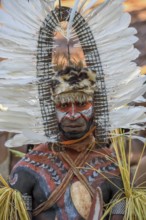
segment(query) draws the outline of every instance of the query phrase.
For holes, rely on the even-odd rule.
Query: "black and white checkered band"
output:
[[[127,201],[123,200],[122,201],[118,203],[113,207],[112,212],[113,215],[124,215],[125,213],[126,202]]]
[[[39,97],[41,109],[44,125],[44,129],[46,136],[50,136],[59,133],[56,119],[55,108],[54,104],[51,98],[51,81],[53,72],[51,64],[52,62],[52,57],[53,39],[55,30],[58,25],[58,22],[65,21],[69,20],[70,14],[70,8],[65,7],[61,7],[61,10],[55,9],[51,14],[47,16],[40,30],[38,42],[37,67],[37,76],[39,80],[38,89],[39,93]],[[100,57],[93,34],[88,24],[80,14],[76,12],[73,23],[73,27],[78,37],[83,50],[85,56],[85,60],[88,67],[93,70],[97,72],[97,91],[95,92],[94,101],[95,116],[96,132],[97,139],[102,142],[104,142],[107,134],[107,130],[109,126],[108,121],[109,123],[108,107],[106,90],[104,78],[104,74]]]
[[[25,203],[26,209],[28,211],[32,211],[32,197],[26,194],[25,194],[23,195],[22,196],[22,197]]]

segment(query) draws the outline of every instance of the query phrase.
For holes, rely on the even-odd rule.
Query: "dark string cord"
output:
[[[68,65],[72,64],[71,63],[70,58],[70,49],[69,42],[67,43],[68,55]]]
[[[61,4],[61,0],[59,0],[59,16],[60,20],[62,20],[61,9],[62,5]]]

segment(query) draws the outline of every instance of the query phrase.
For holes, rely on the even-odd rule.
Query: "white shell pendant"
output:
[[[83,184],[79,181],[76,182],[72,184],[70,189],[72,201],[75,207],[78,212],[85,220],[89,218],[88,217],[89,215],[92,202],[91,196],[90,195],[88,191]]]

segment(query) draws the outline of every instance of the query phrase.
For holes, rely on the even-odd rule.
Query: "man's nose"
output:
[[[69,111],[68,112],[68,116],[71,118],[75,118],[75,113],[76,115],[75,108],[74,104],[73,103],[70,107]]]
[[[74,114],[69,113],[65,116],[69,119],[72,120],[76,120],[81,117],[79,113],[76,113]]]
[[[70,110],[70,116],[74,118],[75,117],[76,109],[74,104],[72,103]]]
[[[71,119],[71,120],[75,120],[81,116],[79,115],[81,114],[77,113],[76,108],[74,104],[72,104],[68,112],[67,117]]]

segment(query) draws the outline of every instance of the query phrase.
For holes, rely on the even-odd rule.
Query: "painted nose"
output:
[[[67,117],[71,120],[75,120],[79,118],[80,116],[80,114],[76,112],[76,109],[74,104],[72,104],[68,112]]]
[[[72,114],[68,113],[66,116],[68,119],[73,120],[78,120],[76,119],[80,118],[80,114],[78,113]]]

